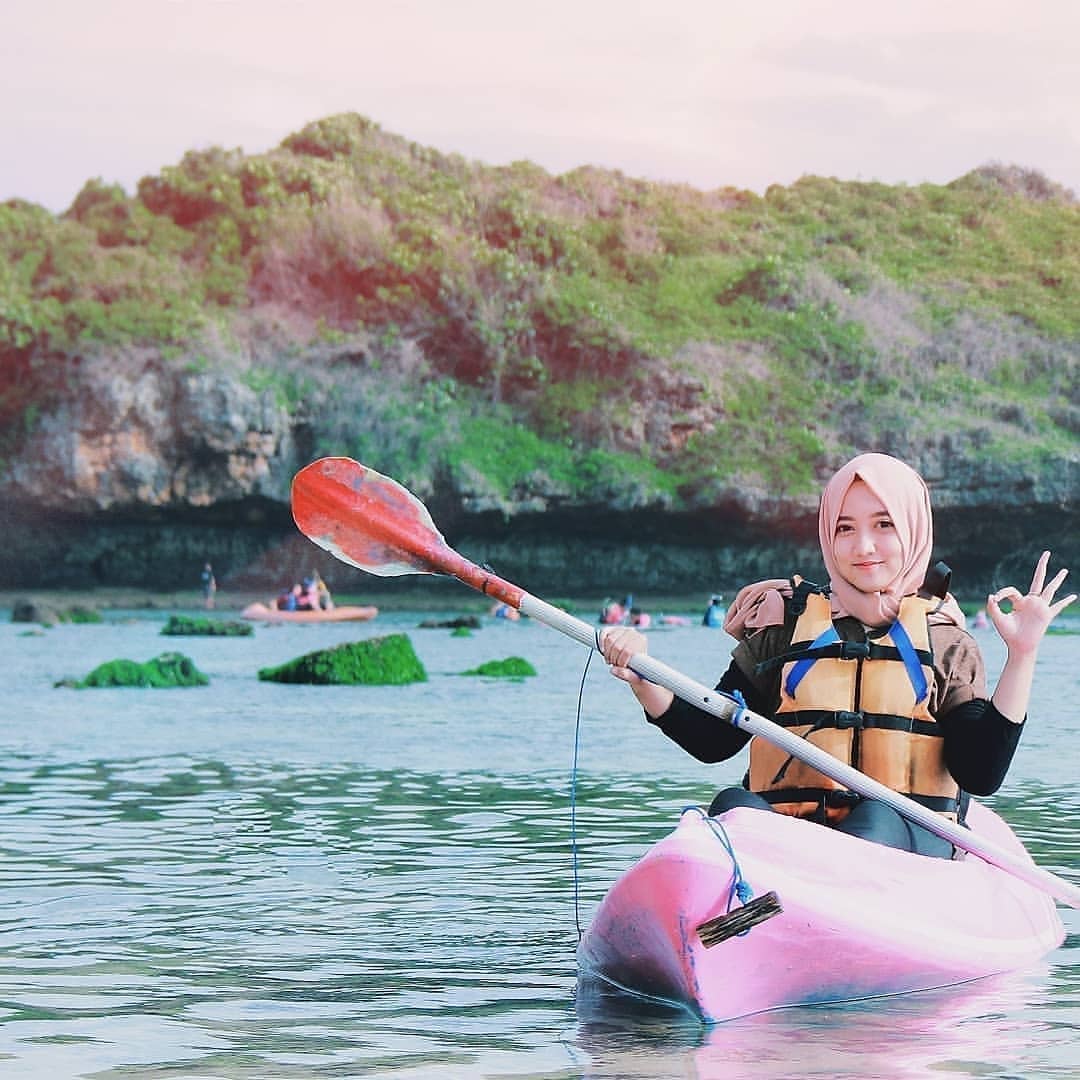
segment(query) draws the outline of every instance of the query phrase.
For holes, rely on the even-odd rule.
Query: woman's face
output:
[[[881,501],[863,481],[856,479],[848,489],[842,501],[833,539],[833,552],[840,574],[854,587],[865,593],[882,592],[903,570],[903,550],[894,522]]]

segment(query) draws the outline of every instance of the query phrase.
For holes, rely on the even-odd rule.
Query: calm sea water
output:
[[[1077,1077],[1080,1073],[1080,911],[1062,911],[1069,934],[1064,946],[1033,970],[952,990],[857,1006],[798,1009],[704,1029],[684,1015],[576,993],[577,934],[614,878],[675,825],[682,807],[739,778],[745,761],[710,767],[695,762],[644,723],[628,692],[595,659],[583,683],[574,872],[570,796],[578,692],[588,652],[542,625],[491,621],[467,639],[417,627],[424,614],[385,612],[368,625],[257,627],[253,638],[161,638],[165,613],[111,613],[107,623],[30,632],[0,612],[3,705],[0,723],[0,889],[0,1075],[13,1078],[628,1077],[762,1078]],[[1080,636],[1048,637],[1041,655],[1032,719],[1006,786],[994,800],[1044,867],[1080,882],[1080,802],[1074,764],[1080,733]],[[405,688],[291,687],[257,682],[257,670],[320,647],[395,631],[407,631],[431,679]],[[168,691],[55,689],[52,683],[118,656],[144,660],[172,648],[187,653],[212,680],[208,688]],[[719,631],[692,626],[654,631],[653,654],[706,683],[723,670],[730,641]],[[540,675],[518,683],[460,677],[464,669],[513,654],[528,658]],[[979,636],[994,674],[1002,654],[992,630]]]

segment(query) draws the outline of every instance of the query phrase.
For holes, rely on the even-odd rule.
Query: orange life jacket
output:
[[[804,592],[805,608],[796,620],[790,650],[758,668],[782,664],[779,705],[775,721],[878,781],[955,821],[961,792],[945,765],[942,732],[928,708],[934,675],[927,616],[938,602],[914,595],[903,599],[897,619],[886,631],[861,641],[842,641],[833,625],[829,599],[822,591]],[[749,789],[763,795],[779,811],[798,817],[814,817],[834,823],[847,816],[856,797],[836,782],[763,739],[754,738],[750,748]]]

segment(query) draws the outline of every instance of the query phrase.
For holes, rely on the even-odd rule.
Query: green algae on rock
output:
[[[306,654],[276,667],[261,669],[258,673],[259,680],[289,683],[348,685],[400,685],[427,681],[427,674],[407,634],[393,634],[340,645]]]
[[[121,687],[168,688],[204,686],[209,684],[209,678],[198,670],[191,659],[180,653],[168,652],[144,663],[122,658],[102,663],[81,680],[64,680],[55,685],[77,688]]]
[[[204,618],[196,618],[174,614],[170,616],[160,634],[168,636],[250,636],[254,631],[252,624],[233,620],[226,621]]]
[[[11,622],[38,623],[44,626],[52,626],[61,623],[74,623],[78,624],[99,623],[104,621],[100,612],[94,608],[78,604],[60,608],[31,599],[19,599],[14,603]]]
[[[451,632],[451,637],[472,637],[472,630],[467,626],[456,626]]]
[[[512,656],[502,660],[494,660],[486,662],[473,669],[461,673],[464,675],[509,678],[520,678],[537,675],[535,668],[526,660],[520,657]]]

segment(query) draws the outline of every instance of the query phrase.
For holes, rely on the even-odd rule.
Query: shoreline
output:
[[[209,617],[235,617],[251,603],[273,604],[274,595],[266,591],[218,589],[214,608],[206,608],[200,591],[196,589],[155,591],[137,588],[102,587],[83,589],[48,589],[0,590],[0,611],[11,611],[18,601],[30,600],[58,609],[80,606],[101,610],[198,611]],[[377,588],[361,593],[343,591],[332,593],[336,605],[377,606],[381,612],[458,612],[464,614],[484,614],[494,605],[494,601],[451,579],[433,579],[431,589],[417,588],[394,590]],[[642,597],[642,609],[654,613],[703,613],[709,597],[686,596]],[[610,596],[576,596],[572,598],[548,596],[544,599],[581,617],[598,612]]]
[[[79,605],[102,610],[199,610],[211,615],[237,614],[251,603],[273,603],[274,595],[266,591],[218,589],[214,608],[206,609],[199,589],[155,591],[134,587],[98,587],[92,588],[0,590],[0,610],[11,610],[19,600],[34,600],[61,609]],[[384,611],[435,612],[460,611],[466,613],[485,613],[493,604],[492,600],[449,578],[432,578],[428,588],[413,586],[406,589],[379,587],[360,593],[345,591],[333,592],[335,603],[341,605],[373,605]],[[640,607],[651,614],[682,614],[704,612],[710,595],[704,594],[640,595]],[[599,612],[604,603],[621,597],[588,594],[570,597],[546,596],[539,598],[580,615],[584,612]],[[985,605],[981,598],[966,598],[958,601],[969,617]],[[734,598],[724,595],[725,604]]]

